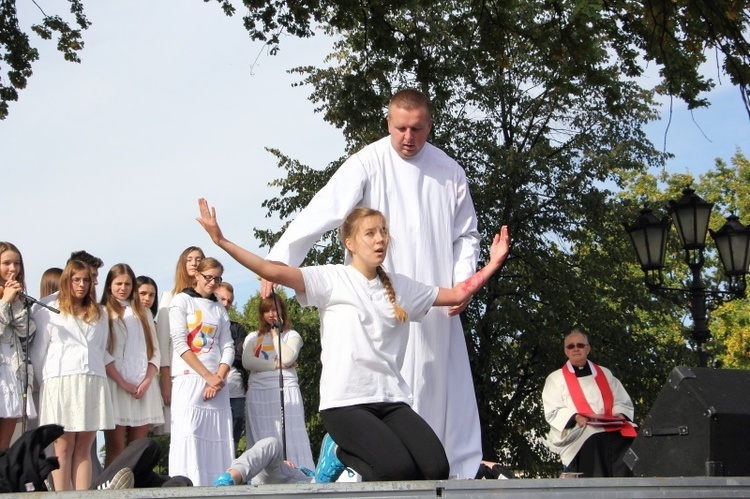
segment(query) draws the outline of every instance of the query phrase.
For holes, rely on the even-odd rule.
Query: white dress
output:
[[[160,298],[158,313],[156,319],[157,340],[158,340],[160,352],[160,367],[167,367],[171,366],[172,350],[172,345],[170,333],[169,308],[173,295],[172,291],[165,291]],[[163,404],[163,416],[164,420],[163,424],[155,426],[153,429],[154,434],[161,435],[169,434],[171,430],[171,407]],[[160,380],[158,379],[154,382],[159,384]]]
[[[275,368],[278,345],[270,333],[261,335],[256,331],[249,334],[244,341],[243,356],[243,365],[249,372],[248,389],[246,398],[247,418],[246,431],[247,449],[266,437],[273,437],[282,443],[281,416],[281,396],[279,376],[279,370]],[[284,416],[286,443],[286,459],[294,463],[298,468],[303,467],[314,469],[315,467],[305,423],[304,407],[296,370],[292,367],[283,369]],[[301,336],[295,330],[288,330],[281,333],[282,345],[282,362],[286,365],[293,364],[296,360],[303,343]]]
[[[114,428],[113,405],[104,363],[108,334],[108,317],[105,309],[100,306],[101,316],[98,322],[86,323],[77,317],[61,313],[56,315],[45,308],[38,308],[33,315],[37,328],[37,333],[31,349],[32,362],[41,380],[39,425],[58,424],[64,426],[66,432],[94,431]],[[59,309],[59,302],[55,299],[50,306]]]
[[[23,407],[24,379],[26,379],[28,388],[27,393],[26,416],[31,419],[36,418],[37,412],[31,396],[33,383],[33,368],[24,362],[23,348],[21,344],[21,338],[32,336],[36,328],[34,321],[28,321],[28,310],[20,300],[12,304],[0,298],[0,418],[21,418],[23,414]]]
[[[449,288],[475,273],[479,247],[476,215],[463,169],[441,150],[427,143],[417,156],[407,160],[400,157],[391,146],[390,137],[385,137],[351,156],[292,222],[266,258],[297,267],[324,232],[337,228],[355,206],[365,206],[380,210],[388,222],[391,241],[384,267],[390,273],[397,272],[426,284]],[[413,409],[429,423],[444,445],[450,464],[450,475],[474,479],[482,456],[480,424],[465,338],[459,317],[448,317],[448,307],[433,307],[421,323],[410,323],[409,341],[401,370],[414,395]]]
[[[210,372],[216,373],[220,364],[232,365],[235,353],[229,325],[229,317],[223,306],[215,301],[181,292],[172,299],[169,314],[173,347],[172,372],[173,377],[171,435],[169,458],[169,472],[170,476],[181,475],[190,478],[195,486],[210,486],[219,474],[226,472],[234,456],[234,449],[232,417],[228,389],[221,389],[213,399],[203,400],[203,392],[206,385],[204,379],[182,359],[182,355],[190,349]]]
[[[113,336],[114,341],[111,354],[107,354],[106,365],[113,361],[115,368],[125,380],[137,386],[144,380],[149,365],[159,366],[160,353],[151,312],[146,309],[147,321],[151,326],[149,331],[154,345],[153,357],[148,358],[142,323],[134,314],[129,302],[119,302],[124,306],[123,317],[112,320]],[[109,377],[109,383],[112,396],[115,423],[118,425],[136,427],[151,424],[162,424],[164,420],[161,397],[158,380],[155,376],[145,395],[139,399],[135,398]]]

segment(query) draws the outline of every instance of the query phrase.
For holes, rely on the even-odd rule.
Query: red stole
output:
[[[594,412],[588,402],[584,394],[575,372],[571,372],[567,363],[561,368],[572,400],[576,408],[577,413],[582,414],[593,414]],[[601,368],[592,362],[588,361],[592,367],[592,373],[602,396],[605,413],[604,416],[613,416],[612,411],[614,399],[611,388]],[[605,425],[601,427],[606,431],[620,431],[623,437],[637,437],[637,432],[631,423],[626,420],[621,424]]]

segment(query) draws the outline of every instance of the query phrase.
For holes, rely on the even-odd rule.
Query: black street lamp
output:
[[[665,216],[660,220],[648,209],[644,209],[634,224],[625,227],[629,234],[645,277],[645,283],[651,292],[671,298],[689,309],[693,323],[691,335],[697,346],[700,366],[707,367],[707,355],[705,345],[711,335],[708,325],[708,311],[714,309],[721,303],[745,296],[747,275],[750,264],[750,229],[743,226],[735,215],[729,216],[725,225],[718,231],[709,230],[708,225],[713,204],[703,200],[690,188],[686,188],[678,201],[670,201],[667,210],[677,230],[685,255],[685,261],[691,270],[692,280],[688,288],[672,288],[664,286],[663,272],[667,237],[670,226],[670,218]],[[727,290],[706,290],[701,275],[705,262],[704,253],[707,231],[711,234],[716,244],[728,282]]]

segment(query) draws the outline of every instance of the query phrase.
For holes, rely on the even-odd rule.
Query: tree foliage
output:
[[[0,120],[8,116],[8,103],[18,99],[18,91],[26,87],[28,79],[32,74],[32,65],[39,57],[39,52],[31,43],[28,35],[19,25],[15,0],[0,0],[0,59],[3,63],[0,67]],[[57,35],[57,49],[63,54],[65,59],[72,62],[80,62],[79,53],[84,47],[81,31],[88,28],[90,24],[84,13],[82,0],[67,0],[70,6],[69,11],[73,18],[71,22],[56,14],[47,14],[34,2],[39,9],[40,21],[31,25],[31,30],[43,40],[49,40]]]
[[[654,90],[684,100],[691,108],[708,104],[702,94],[715,83],[697,71],[707,49],[715,49],[723,58],[721,71],[739,86],[746,104],[750,79],[747,41],[748,1],[654,0],[643,1],[541,0],[536,2],[438,1],[417,0],[391,1],[244,0],[244,22],[252,37],[278,47],[282,32],[306,38],[318,28],[338,40],[326,66],[295,69],[326,121],[342,129],[349,153],[385,134],[384,111],[391,93],[404,86],[418,87],[432,97],[435,124],[430,140],[465,166],[485,242],[504,223],[511,229],[513,252],[506,265],[475,298],[462,316],[482,422],[484,455],[533,476],[555,474],[559,465],[540,443],[546,430],[540,395],[545,376],[563,364],[562,338],[575,325],[587,330],[593,345],[592,359],[612,369],[635,399],[637,420],[645,417],[669,371],[678,364],[695,364],[684,322],[684,308],[649,295],[621,224],[634,218],[645,199],[675,199],[687,178],[671,177],[663,194],[658,179],[647,174],[648,168],[663,165],[664,156],[647,139],[641,127],[655,117]],[[289,220],[327,180],[343,158],[333,159],[321,172],[273,150],[284,176],[273,183],[281,193],[264,204],[269,212]],[[315,418],[319,362],[316,357],[317,318],[290,301],[296,327],[306,341],[299,368],[314,444],[320,427]],[[307,264],[341,260],[340,249],[330,233],[308,256]],[[3,4],[3,60],[8,63],[9,32],[16,32],[14,1]],[[636,80],[651,62],[660,69],[661,82],[656,89],[641,88]],[[12,70],[28,78],[33,58],[28,52]],[[255,233],[265,245],[273,244],[281,232],[258,229]],[[731,331],[744,314],[716,313]],[[236,12],[230,0],[216,0],[228,15]],[[627,186],[629,194],[620,197],[611,191]],[[408,212],[388,220],[395,226]],[[3,104],[17,95],[2,94]],[[670,275],[680,280],[679,268]],[[12,82],[2,88],[20,88]]]
[[[246,10],[243,21],[252,39],[267,42],[276,53],[283,33],[308,38],[319,28],[336,36],[345,35],[359,38],[352,50],[366,52],[393,49],[394,44],[405,43],[404,65],[418,64],[420,71],[432,71],[434,58],[421,50],[426,47],[413,44],[439,28],[455,34],[454,40],[469,43],[463,47],[456,45],[451,52],[482,50],[485,58],[451,59],[444,60],[469,79],[473,68],[507,70],[514,61],[502,56],[503,50],[495,51],[496,34],[501,32],[505,42],[545,51],[548,56],[543,62],[551,69],[563,62],[578,65],[585,74],[592,53],[608,53],[622,62],[619,70],[628,77],[640,76],[652,62],[659,68],[660,80],[656,91],[683,100],[691,108],[709,105],[704,94],[715,85],[715,78],[707,78],[699,71],[708,51],[714,51],[721,60],[716,77],[727,75],[731,83],[738,86],[745,107],[750,114],[750,43],[746,38],[750,17],[750,0],[543,0],[529,5],[525,2],[447,1],[377,1],[263,0],[242,0]],[[18,90],[24,89],[39,54],[24,30],[19,26],[15,0],[0,0],[0,55],[4,64],[0,72],[0,120],[8,115],[8,103],[18,99]],[[36,1],[40,19],[30,29],[43,40],[57,36],[57,47],[69,61],[80,62],[79,53],[83,47],[82,31],[89,27],[82,0],[67,0],[72,18],[68,19],[56,13],[45,13]],[[215,0],[226,15],[237,14],[236,1]],[[414,14],[409,26],[390,22],[400,13],[409,10]]]
[[[735,213],[744,225],[750,224],[750,190],[748,182],[750,173],[750,162],[739,150],[732,159],[729,167],[721,158],[716,160],[715,167],[696,179],[691,174],[670,174],[663,172],[657,176],[644,173],[626,182],[628,189],[620,194],[621,198],[638,199],[648,199],[655,212],[667,204],[667,199],[679,199],[681,190],[691,185],[699,196],[714,205],[709,227],[716,232],[726,221],[726,217]],[[719,295],[709,300],[709,327],[713,337],[707,344],[707,349],[714,365],[730,368],[750,368],[750,309],[746,299],[726,302],[726,295]],[[673,236],[668,245],[668,264],[665,274],[665,286],[686,289],[690,286],[690,277],[687,266],[682,261],[684,257],[677,238]],[[702,276],[708,290],[721,292],[727,290],[727,284],[715,247],[708,238],[706,250],[706,261]],[[681,319],[684,325],[682,335],[692,348],[696,346],[689,335],[692,327],[687,313],[683,311]]]
[[[553,66],[562,59],[585,66],[591,53],[605,49],[623,62],[621,69],[628,77],[641,76],[649,63],[656,63],[661,79],[658,92],[684,100],[690,108],[708,105],[706,98],[700,95],[715,86],[715,79],[703,77],[699,68],[706,60],[706,51],[714,51],[723,58],[717,75],[726,74],[739,89],[746,108],[750,111],[750,44],[746,38],[750,17],[750,3],[746,0],[547,0],[528,5],[524,2],[446,1],[420,1],[398,2],[385,0],[362,2],[303,0],[243,0],[249,11],[243,19],[253,39],[264,41],[277,50],[282,32],[301,37],[313,36],[318,25],[331,34],[349,36],[356,31],[364,33],[363,44],[358,49],[382,50],[392,43],[416,41],[415,33],[446,29],[460,37],[464,35],[491,54],[498,39],[492,36],[500,30],[510,39],[534,48],[553,42],[547,61]],[[405,10],[412,10],[415,22],[405,31],[390,23],[390,16]],[[380,37],[381,29],[390,30],[390,39]],[[451,63],[472,63],[477,61],[452,60]],[[491,58],[485,61],[490,65],[500,62]],[[217,0],[225,7],[231,0]]]
[[[643,419],[672,367],[695,362],[680,325],[684,312],[680,306],[664,303],[648,294],[621,224],[639,210],[635,200],[618,198],[610,190],[637,178],[649,166],[660,166],[665,158],[647,141],[641,127],[655,116],[651,91],[641,88],[630,78],[639,74],[634,55],[625,49],[638,44],[624,33],[612,35],[621,17],[605,14],[595,4],[547,2],[499,3],[409,1],[405,3],[305,4],[321,15],[324,30],[339,37],[327,67],[295,69],[328,122],[341,128],[350,152],[385,134],[384,111],[391,93],[404,86],[418,87],[432,97],[435,124],[431,140],[465,166],[485,242],[501,224],[509,224],[514,244],[506,267],[474,299],[463,318],[482,424],[484,455],[535,476],[556,474],[557,461],[545,451],[540,438],[547,432],[539,395],[546,375],[563,364],[562,339],[572,326],[587,329],[594,346],[593,359],[612,368],[634,396],[638,417]],[[273,150],[285,175],[274,183],[282,192],[264,204],[269,211],[289,220],[340,165],[340,157],[319,172]],[[277,17],[285,3],[262,3],[251,8],[249,18],[266,19],[252,35],[268,34],[271,42],[277,29],[292,22],[305,35],[302,11],[286,11],[290,17]],[[341,257],[329,233],[305,262],[311,265]],[[255,233],[265,244],[273,244],[280,233],[260,230]],[[395,225],[408,213],[396,215],[388,222]]]

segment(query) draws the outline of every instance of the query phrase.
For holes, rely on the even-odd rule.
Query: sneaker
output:
[[[337,446],[329,434],[326,433],[322,442],[318,461],[315,472],[315,483],[324,483],[335,482],[346,468],[344,464],[340,461],[336,455]]]
[[[308,477],[312,478],[315,474],[315,472],[306,467],[302,467],[298,469],[305,475]]]
[[[213,486],[232,486],[236,485],[230,473],[226,472],[216,477],[213,483]]]
[[[104,482],[97,487],[97,490],[106,490],[129,489],[134,488],[134,475],[131,469],[126,467],[121,469],[114,475],[112,479]]]

